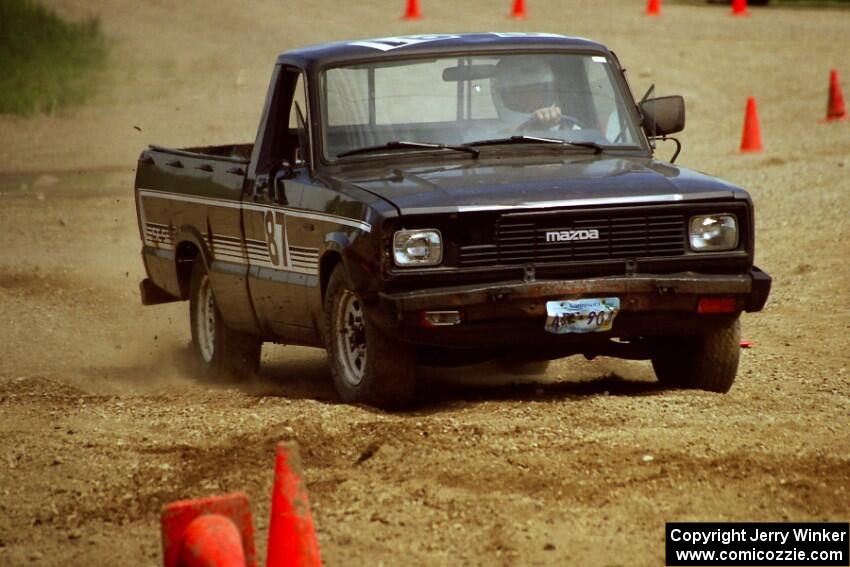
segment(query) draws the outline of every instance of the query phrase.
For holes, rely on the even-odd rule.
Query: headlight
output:
[[[399,266],[430,266],[439,265],[442,260],[442,245],[440,232],[435,229],[423,229],[421,230],[400,230],[395,233],[393,239],[393,255],[395,264]]]
[[[689,232],[691,249],[698,252],[707,251],[721,251],[735,249],[738,245],[738,232],[736,216],[731,214],[714,214],[712,215],[702,215],[691,217]]]

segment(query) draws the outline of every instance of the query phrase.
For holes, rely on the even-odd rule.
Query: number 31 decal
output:
[[[286,253],[285,230],[286,219],[284,214],[280,211],[276,211],[266,210],[264,217],[264,229],[270,260],[273,265],[283,267],[287,265]]]

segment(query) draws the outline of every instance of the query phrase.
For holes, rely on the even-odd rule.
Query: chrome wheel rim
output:
[[[336,333],[335,342],[337,357],[342,367],[343,378],[347,384],[356,387],[361,383],[365,375],[367,360],[366,335],[365,321],[361,302],[355,293],[346,289],[338,301],[335,316],[335,323]]]
[[[199,288],[198,301],[198,306],[196,312],[196,333],[200,353],[203,360],[208,363],[212,361],[214,354],[215,328],[216,318],[215,302],[210,283],[209,277],[205,275],[201,281]]]

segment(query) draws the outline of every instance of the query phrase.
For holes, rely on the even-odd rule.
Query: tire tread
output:
[[[736,320],[730,326],[696,337],[670,337],[659,340],[652,362],[658,380],[664,385],[689,389],[698,389],[726,394],[732,388],[737,372],[740,355],[740,321]]]
[[[242,380],[257,372],[259,368],[262,344],[261,338],[253,335],[234,330],[226,325],[216,304],[216,343],[212,361],[207,363],[200,355],[194,320],[198,300],[197,296],[202,277],[208,273],[202,259],[196,258],[192,270],[190,281],[190,314],[189,319],[192,338],[192,346],[200,373],[213,380]]]
[[[335,336],[333,326],[337,297],[343,289],[352,289],[342,264],[338,264],[331,275],[326,292],[324,311],[325,341],[327,353],[335,386],[341,398],[348,403],[359,403],[387,410],[401,409],[410,405],[413,401],[415,393],[415,349],[411,346],[393,339],[367,321],[366,332],[367,350],[367,370],[362,382],[354,388],[343,379],[341,365],[337,360],[334,345]]]

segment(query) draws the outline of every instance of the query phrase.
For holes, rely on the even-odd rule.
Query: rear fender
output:
[[[248,270],[247,266],[222,261],[214,262],[207,241],[197,228],[186,224],[179,230],[175,241],[179,242],[176,252],[176,266],[181,292],[186,300],[190,292],[189,286],[193,261],[202,261],[209,275],[212,288],[223,319],[229,328],[242,332],[261,336],[261,329],[257,320],[247,284]],[[179,249],[180,245],[192,245],[198,250],[197,254],[190,259],[185,256],[181,258]]]
[[[174,240],[176,244],[175,249],[175,266],[182,299],[187,299],[189,294],[189,283],[191,275],[191,268],[193,261],[201,260],[208,272],[212,261],[212,256],[205,240],[199,230],[193,226],[185,225],[177,230]],[[194,255],[187,254],[186,250],[190,246],[198,252]]]

